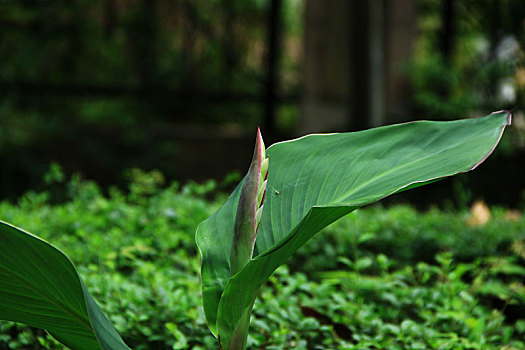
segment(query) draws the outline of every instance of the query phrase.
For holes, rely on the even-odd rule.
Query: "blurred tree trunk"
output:
[[[233,1],[221,1],[221,8],[224,19],[224,33],[222,37],[222,46],[224,51],[223,58],[223,64],[224,70],[223,79],[224,79],[222,84],[229,89],[232,82],[231,76],[238,68],[240,55],[239,54],[240,49],[237,41],[235,29],[235,23],[237,19],[237,16]]]
[[[351,46],[352,55],[356,60],[352,68],[354,79],[350,82],[352,94],[351,102],[352,106],[350,114],[351,118],[349,125],[351,129],[356,130],[383,125],[385,104],[384,97],[384,71],[385,39],[384,24],[385,20],[384,5],[384,0],[354,0],[351,15],[351,21],[354,25],[352,29]]]
[[[456,11],[455,6],[455,0],[444,0],[442,6],[442,25],[440,46],[443,56],[447,62],[449,62],[454,49],[454,39],[456,30],[455,19],[454,21]]]
[[[328,131],[357,130],[385,124],[385,115],[409,112],[407,80],[402,75],[403,64],[410,59],[415,38],[415,27],[416,23],[415,0],[352,0],[307,0],[305,18],[305,40],[302,123],[299,133]]]
[[[69,4],[72,16],[68,24],[67,31],[68,43],[65,54],[61,65],[64,77],[75,77],[78,70],[77,56],[82,50],[83,40],[82,35],[83,31],[82,8],[80,1],[70,1]]]
[[[350,14],[351,2],[346,0],[307,0],[305,14],[305,39],[302,112],[302,120],[299,133],[316,132],[344,129],[348,124],[350,109],[350,44]]]
[[[278,80],[279,64],[279,59],[278,52],[280,52],[281,42],[281,22],[282,0],[270,0],[270,5],[268,13],[268,24],[266,50],[266,75],[264,99],[264,119],[263,123],[265,129],[271,132],[275,131],[275,111],[277,103],[277,91],[279,87]]]
[[[104,36],[106,39],[110,38],[113,34],[117,26],[118,17],[117,12],[116,5],[114,0],[104,0],[103,5],[102,23],[103,25]]]
[[[156,6],[157,0],[142,0],[143,20],[141,27],[142,37],[138,40],[141,40],[139,53],[142,58],[139,58],[139,72],[141,80],[141,85],[144,87],[149,87],[154,84],[156,77],[156,66],[157,62],[156,51],[157,31],[158,21],[156,13]]]
[[[407,63],[411,60],[415,42],[417,38],[417,23],[416,0],[397,0],[385,2],[387,15],[385,26],[386,38],[385,81],[386,117],[390,119],[389,121],[405,121],[410,118],[412,107],[410,101],[411,89],[408,78],[404,72],[406,68]]]

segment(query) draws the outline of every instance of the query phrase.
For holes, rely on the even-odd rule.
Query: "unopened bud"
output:
[[[256,215],[256,220],[257,226],[260,222],[260,221],[262,214],[264,205],[263,205],[257,210]]]
[[[260,184],[262,184],[262,181],[266,180],[268,172],[269,160],[269,158],[265,158],[262,163],[261,166]]]
[[[264,197],[264,188],[266,184],[262,175],[262,170],[265,159],[265,149],[260,130],[257,133],[255,149],[250,167],[247,174],[244,179],[244,183],[240,194],[234,226],[233,238],[230,256],[230,273],[233,275],[240,271],[251,259],[255,242],[257,232],[258,222],[262,213],[262,209],[260,205]],[[268,166],[267,160],[264,172],[264,177],[266,177]]]
[[[261,207],[266,189],[267,184],[267,180],[264,180],[260,186],[259,186],[257,199],[258,201],[258,207]]]

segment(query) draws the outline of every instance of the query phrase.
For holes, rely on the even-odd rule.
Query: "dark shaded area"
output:
[[[473,200],[480,197],[492,203],[520,206],[524,200],[525,118],[521,106],[525,105],[524,31],[525,3],[517,0],[434,0],[356,1],[349,3],[339,0],[196,1],[186,0],[76,0],[68,2],[3,1],[0,5],[0,198],[14,199],[27,190],[42,188],[44,175],[52,162],[60,163],[67,175],[79,173],[104,185],[124,186],[126,168],[160,169],[169,180],[200,181],[211,178],[220,180],[233,171],[245,171],[250,158],[255,130],[260,125],[267,144],[313,132],[358,130],[373,126],[418,119],[446,119],[484,115],[498,109],[518,107],[507,143],[479,170],[458,180],[445,180],[423,190],[394,197],[424,206],[430,203],[465,205],[465,196],[458,188],[463,187]],[[504,193],[492,184],[494,179],[515,185],[512,193]]]
[[[28,189],[39,189],[43,184],[42,178],[52,161],[61,164],[68,175],[77,172],[104,185],[123,185],[127,168],[161,169],[169,179],[202,181],[211,178],[221,179],[236,169],[242,169],[250,158],[253,135],[258,125],[263,125],[268,143],[276,139],[274,118],[278,107],[298,103],[297,78],[279,85],[280,37],[287,33],[277,26],[286,19],[290,30],[290,12],[296,8],[278,1],[268,3],[221,1],[212,4],[204,1],[78,1],[65,3],[4,2],[0,7],[0,55],[3,63],[0,69],[0,161],[2,165],[0,180],[0,198],[15,198]]]
[[[422,209],[427,209],[433,205],[451,208],[467,208],[474,200],[482,200],[488,203],[509,207],[522,207],[525,203],[525,176],[525,152],[521,150],[509,155],[499,151],[490,156],[488,160],[472,172],[467,173],[444,179],[429,185],[397,194],[384,200],[383,203],[411,203]]]
[[[335,322],[328,316],[311,307],[299,305],[302,315],[306,317],[312,317],[316,319],[320,324],[325,325],[331,325],[339,338],[349,341],[351,341],[353,333],[347,326],[341,323]]]

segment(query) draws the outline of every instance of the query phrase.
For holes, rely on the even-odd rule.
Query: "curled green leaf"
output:
[[[422,121],[389,126],[351,133],[310,135],[297,139],[274,144],[267,151],[270,161],[268,169],[267,190],[263,203],[264,209],[261,216],[252,258],[236,274],[230,274],[229,263],[232,232],[244,182],[248,181],[248,175],[217,213],[200,224],[197,231],[197,243],[202,255],[202,283],[204,309],[212,331],[221,338],[221,344],[229,344],[237,338],[260,287],[276,268],[282,264],[317,232],[334,221],[356,209],[395,193],[433,182],[448,176],[472,170],[487,158],[497,145],[506,126],[510,124],[511,113],[507,111],[500,111],[482,118],[442,122]],[[218,239],[222,245],[214,244]]]

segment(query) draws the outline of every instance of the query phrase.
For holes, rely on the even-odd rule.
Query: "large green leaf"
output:
[[[259,288],[275,269],[283,263],[318,231],[341,217],[362,206],[374,202],[391,194],[432,182],[438,179],[474,169],[489,156],[499,141],[506,125],[510,124],[510,112],[501,111],[482,118],[443,122],[422,121],[389,126],[351,133],[311,135],[294,140],[275,144],[268,148],[269,165],[267,191],[253,259],[241,270],[230,279],[229,260],[237,202],[239,197],[239,186],[217,213],[201,223],[197,230],[197,241],[202,257],[202,283],[204,309],[212,332],[227,344],[245,310],[250,309]]]
[[[128,348],[87,290],[70,260],[58,249],[41,239],[7,223],[0,221],[0,319],[18,322],[44,329],[65,345],[75,350],[88,349],[119,350]]]

